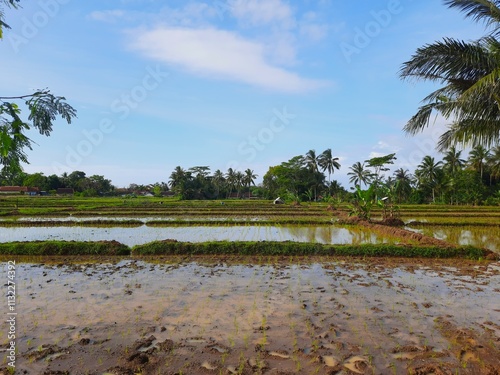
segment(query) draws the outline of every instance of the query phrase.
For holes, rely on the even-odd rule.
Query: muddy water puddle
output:
[[[233,261],[229,258],[214,258],[208,261],[198,258],[182,261],[177,258],[164,258],[152,262],[130,259],[98,263],[82,260],[78,263],[67,264],[67,260],[57,260],[53,263],[17,263],[18,322],[18,373],[41,374],[47,371],[67,371],[71,374],[131,374],[135,373],[152,374],[275,374],[282,373],[305,374],[383,374],[412,372],[422,374],[487,374],[500,367],[500,263],[482,263],[462,261],[428,261],[424,264],[373,260],[362,261],[350,259],[286,260],[273,259],[269,264],[248,264],[246,259]]]
[[[144,226],[133,228],[114,227],[110,228],[64,227],[33,227],[11,228],[0,228],[0,242],[57,240],[76,241],[88,241],[115,240],[129,246],[142,244],[157,240],[172,239],[180,241],[200,242],[209,241],[279,241],[314,242],[333,244],[348,244],[379,243],[388,242],[389,240],[364,228],[346,228],[331,226],[284,226],[219,226],[215,227],[207,226],[177,227],[152,227]]]

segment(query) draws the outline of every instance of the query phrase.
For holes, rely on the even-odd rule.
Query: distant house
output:
[[[39,194],[39,188],[37,187],[15,186],[0,186],[0,194],[9,195],[23,194],[33,196]]]
[[[74,193],[74,189],[70,188],[58,188],[56,192],[58,196],[59,195],[73,195]]]

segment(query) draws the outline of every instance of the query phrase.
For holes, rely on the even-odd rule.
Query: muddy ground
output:
[[[17,263],[17,343],[16,374],[407,374],[500,374],[500,262],[445,260],[324,258],[171,258],[144,259],[79,259],[55,258]],[[8,348],[5,322],[0,335],[3,349]],[[3,275],[8,274],[4,262]],[[6,302],[2,311],[6,317]]]

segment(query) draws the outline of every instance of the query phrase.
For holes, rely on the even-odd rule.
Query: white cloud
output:
[[[289,5],[279,0],[229,0],[228,4],[232,15],[244,23],[253,26],[260,26],[272,24],[287,28],[293,27],[295,23],[292,10]]]
[[[378,142],[373,148],[382,150],[387,149],[391,148],[390,147],[389,144],[383,141],[378,141]]]
[[[177,8],[164,7],[159,14],[159,17],[162,21],[172,25],[193,26],[206,24],[208,20],[215,19],[218,14],[216,8],[205,3],[195,2],[190,2],[182,8],[175,9]]]
[[[371,152],[370,153],[368,159],[376,158],[381,157],[386,155],[386,153],[382,153],[373,151]]]
[[[310,40],[316,42],[321,40],[325,38],[328,34],[329,26],[325,24],[322,24],[317,21],[318,15],[314,12],[307,12],[302,18],[300,22],[299,29],[300,34]]]
[[[291,66],[297,64],[297,50],[295,44],[295,37],[291,33],[287,32],[278,32],[280,33],[275,33],[269,36],[264,43],[266,47],[265,55],[269,57],[273,63],[281,65]]]
[[[179,8],[173,8],[166,6],[162,7],[159,11],[154,13],[150,12],[122,9],[116,9],[91,12],[88,17],[93,20],[104,22],[113,22],[120,21],[130,23],[154,24],[159,22],[182,26],[197,26],[204,25],[217,17],[218,13],[217,8],[202,2],[190,2]]]
[[[132,49],[140,52],[150,58],[180,67],[192,73],[212,78],[230,80],[277,91],[290,92],[302,92],[316,89],[326,86],[327,82],[302,78],[298,74],[270,64],[265,60],[265,47],[261,43],[245,39],[233,33],[212,28],[194,29],[175,27],[159,27],[152,30],[135,30],[129,34],[131,39],[130,45]]]

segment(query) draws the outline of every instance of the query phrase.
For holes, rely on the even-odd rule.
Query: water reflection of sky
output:
[[[434,225],[416,229],[408,227],[406,229],[419,233],[437,238],[458,245],[469,245],[486,248],[496,252],[500,252],[500,229],[496,227],[466,226],[442,226]]]
[[[64,227],[34,227],[12,228],[0,228],[0,242],[25,241],[61,240],[88,241],[115,240],[129,246],[147,243],[152,241],[168,239],[193,242],[214,241],[283,241],[312,242],[332,244],[356,244],[389,242],[385,238],[364,228],[345,228],[330,226],[235,226],[219,227],[203,226],[179,227],[154,227],[142,226],[134,228],[124,228],[120,227],[108,228]]]
[[[132,220],[145,222],[156,221],[176,221],[180,220],[189,221],[197,220],[204,221],[253,221],[251,222],[266,220],[269,218],[263,217],[238,217],[234,216],[230,217],[200,217],[192,216],[186,217],[178,215],[176,216],[143,216],[139,217],[135,216],[52,216],[20,217],[16,219],[17,221],[28,222],[48,222],[56,221],[69,222],[82,222],[103,220],[108,221],[118,221],[116,222]],[[0,221],[11,221],[11,218],[0,218]]]

